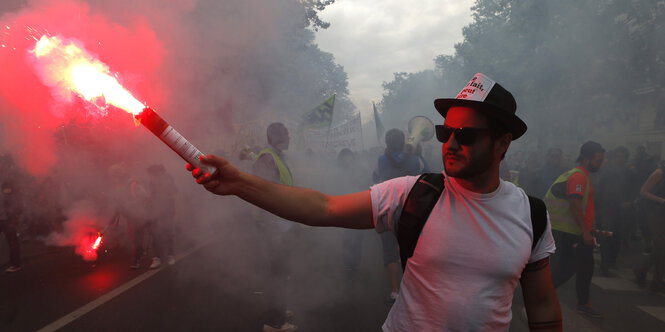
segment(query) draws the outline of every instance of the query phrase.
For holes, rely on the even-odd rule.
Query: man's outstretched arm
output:
[[[197,183],[201,184],[209,191],[218,195],[235,195],[248,202],[283,218],[311,226],[329,226],[360,229],[373,228],[371,203],[369,190],[352,194],[339,196],[330,196],[314,190],[283,185],[265,180],[251,174],[240,171],[226,160],[220,157],[210,155],[201,157],[201,161],[207,165],[213,166],[216,170],[213,174],[203,174],[201,170],[188,164],[187,168],[196,179]]]

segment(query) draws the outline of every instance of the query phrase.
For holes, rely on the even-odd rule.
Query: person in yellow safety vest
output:
[[[293,177],[290,170],[285,161],[284,151],[288,149],[290,141],[288,130],[282,123],[277,122],[269,125],[267,129],[267,136],[268,146],[262,150],[254,157],[255,161],[252,167],[252,173],[265,179],[280,183],[289,186],[293,186]]]
[[[288,282],[290,271],[289,267],[292,248],[292,244],[297,242],[296,239],[298,228],[292,223],[282,220],[277,222],[270,220],[279,218],[259,210],[254,210],[254,219],[259,219],[268,243],[268,253],[271,276],[266,293],[269,297],[270,308],[264,330],[269,332],[276,331],[294,331],[298,329],[290,320],[292,313],[287,308],[287,304],[289,292]],[[268,146],[259,152],[252,167],[252,173],[262,178],[289,186],[293,186],[293,177],[287,165],[283,151],[288,150],[290,141],[288,129],[281,122],[276,122],[269,125],[267,129],[267,136]]]
[[[552,280],[555,287],[561,286],[576,274],[577,311],[581,314],[597,318],[602,318],[602,314],[591,307],[589,300],[590,294],[589,290],[594,268],[593,250],[596,245],[596,240],[591,233],[595,216],[595,210],[592,186],[589,177],[589,173],[597,172],[602,164],[605,151],[598,142],[588,141],[582,145],[578,159],[579,166],[568,171],[559,176],[550,187],[545,196],[545,200],[557,249],[552,258]]]

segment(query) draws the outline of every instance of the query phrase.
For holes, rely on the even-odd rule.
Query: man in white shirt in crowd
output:
[[[515,115],[516,103],[512,95],[497,83],[479,72],[464,88],[456,98],[434,100],[435,107],[445,119],[444,125],[436,126],[437,137],[442,143],[442,156],[445,168],[445,187],[425,224],[412,257],[408,260],[401,285],[401,291],[383,326],[383,331],[507,331],[511,318],[511,302],[518,280],[522,286],[526,310],[531,330],[561,331],[562,325],[559,302],[550,277],[549,257],[555,250],[549,222],[541,237],[534,239],[529,200],[524,191],[499,178],[499,165],[512,141],[524,134],[527,125]],[[330,226],[357,229],[373,228],[378,232],[390,231],[394,233],[406,199],[417,178],[410,176],[396,178],[373,186],[368,190],[348,195],[332,196],[311,190],[277,184],[240,171],[223,158],[212,156],[201,157],[202,163],[216,167],[214,174],[202,173],[200,169],[187,166],[198,182],[211,192],[220,195],[234,195],[286,219],[312,226]]]

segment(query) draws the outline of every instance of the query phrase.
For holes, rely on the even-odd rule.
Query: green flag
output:
[[[332,121],[335,98],[336,95],[333,95],[324,102],[313,109],[304,113],[301,122],[300,129],[319,129],[329,127]]]

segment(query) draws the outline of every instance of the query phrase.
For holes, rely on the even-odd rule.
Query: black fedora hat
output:
[[[456,106],[467,107],[475,109],[482,112],[492,119],[499,121],[512,135],[513,140],[517,139],[525,133],[527,129],[526,124],[515,114],[516,110],[516,103],[512,94],[495,81],[481,73],[477,73],[471,80],[455,98],[444,98],[435,100],[434,105],[438,112],[445,118],[449,109]]]

